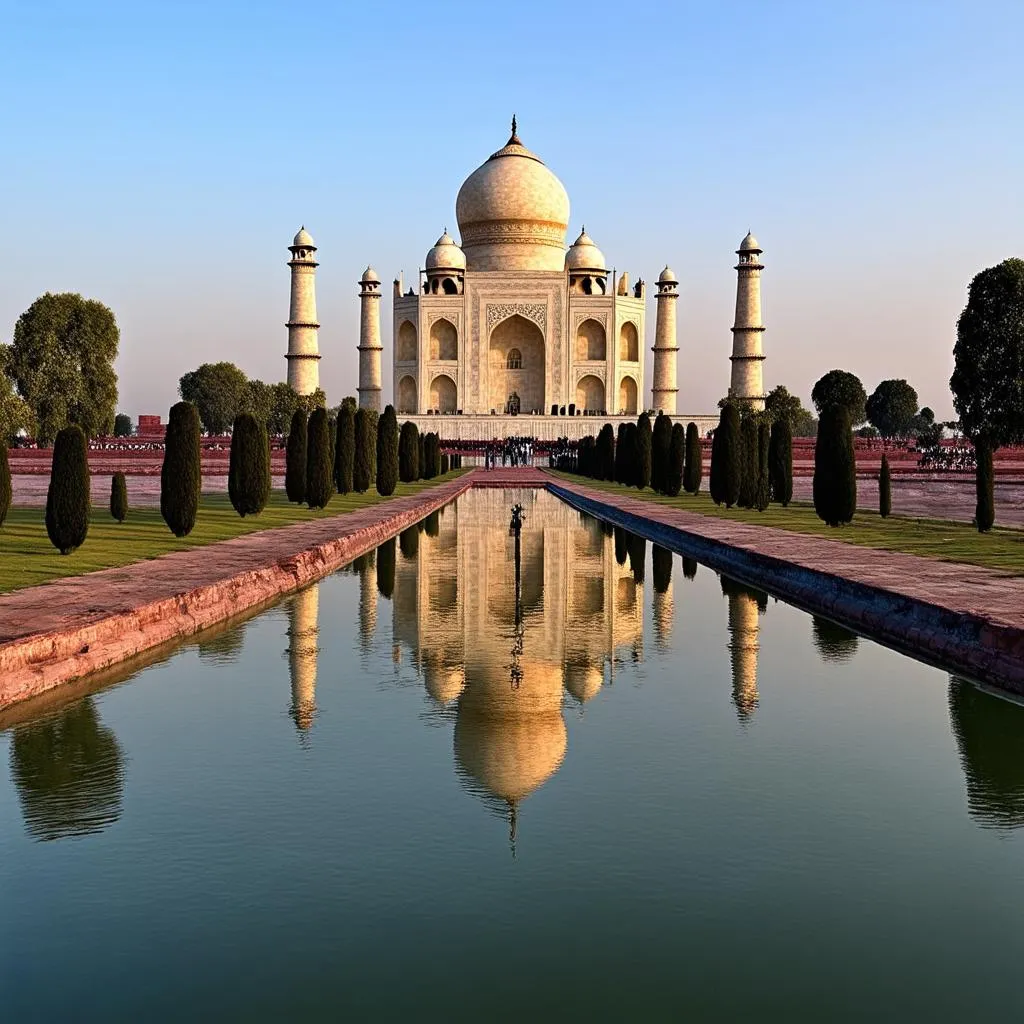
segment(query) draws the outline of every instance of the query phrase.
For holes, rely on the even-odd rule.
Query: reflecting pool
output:
[[[1004,1020],[1024,1011],[1017,973],[1024,947],[1024,709],[578,513],[544,492],[472,491],[348,568],[244,622],[232,624],[129,674],[86,682],[0,716],[0,995],[6,1020],[338,1019],[589,1018]],[[525,509],[518,577],[508,511],[518,501]]]

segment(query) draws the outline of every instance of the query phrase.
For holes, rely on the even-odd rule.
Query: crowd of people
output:
[[[485,469],[489,470],[496,467],[500,461],[501,466],[506,467],[532,466],[534,455],[534,439],[530,437],[512,437],[486,443],[484,452]]]

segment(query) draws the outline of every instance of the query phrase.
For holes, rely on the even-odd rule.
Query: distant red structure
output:
[[[164,428],[159,415],[139,415],[138,419],[137,434],[142,437],[162,436],[164,432]]]

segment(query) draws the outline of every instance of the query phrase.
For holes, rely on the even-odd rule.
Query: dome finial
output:
[[[522,146],[522,144],[517,134],[517,119],[515,114],[513,113],[511,125],[511,135],[507,145],[517,144]]]

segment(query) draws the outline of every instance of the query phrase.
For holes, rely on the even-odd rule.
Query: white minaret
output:
[[[677,355],[678,351],[676,327],[677,319],[678,282],[672,270],[667,265],[658,277],[656,298],[657,310],[653,371],[652,401],[653,409],[671,416],[677,413]]]
[[[293,242],[289,247],[292,257],[288,264],[291,269],[291,291],[288,330],[288,371],[287,382],[299,395],[310,395],[319,388],[319,368],[318,329],[315,294],[316,244],[303,226],[295,236]]]
[[[368,265],[360,280],[360,299],[361,313],[359,343],[359,368],[358,399],[360,408],[381,412],[382,376],[382,348],[380,330],[380,315],[381,281],[375,271]]]
[[[749,231],[737,252],[739,260],[735,268],[738,273],[735,319],[733,329],[733,345],[730,396],[759,411],[764,409],[763,360],[762,336],[765,329],[762,318],[760,283],[761,272],[764,268],[759,258],[762,251],[755,237]]]

